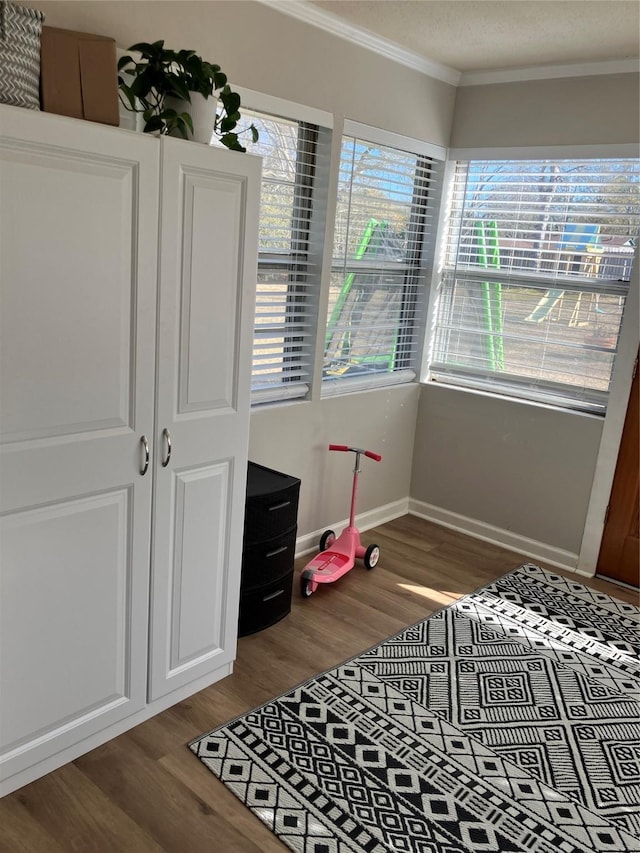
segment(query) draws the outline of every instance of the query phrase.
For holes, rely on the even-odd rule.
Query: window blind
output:
[[[397,381],[401,372],[406,372],[406,378],[413,379],[423,334],[427,254],[426,243],[434,228],[435,195],[440,181],[439,164],[430,158],[346,135],[342,141],[323,375],[323,393],[331,393],[340,382],[346,390],[349,381],[357,381],[358,387],[366,387],[367,381]]]
[[[319,207],[316,180],[319,159],[329,157],[329,133],[315,125],[268,115],[243,108],[242,123],[254,123],[259,133],[259,141],[251,146],[251,153],[263,157],[263,166],[259,223],[259,248],[252,367],[252,401],[257,402],[304,396],[308,389],[311,375],[317,317],[317,296],[320,274],[317,240]]]
[[[443,266],[435,312],[435,330],[430,353],[430,378],[583,410],[604,412],[637,242],[640,220],[640,162],[636,159],[481,161],[457,162],[451,188]]]

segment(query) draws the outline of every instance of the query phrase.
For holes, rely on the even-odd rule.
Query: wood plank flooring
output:
[[[238,655],[233,675],[41,779],[0,800],[0,852],[7,853],[109,853],[281,853],[287,849],[185,748],[188,741],[377,643],[526,561],[528,557],[461,535],[410,515],[368,531],[362,539],[380,544],[382,559],[371,573],[359,566],[339,581],[303,601],[296,580],[291,614],[275,626],[239,640]],[[599,580],[583,582],[626,601],[637,603],[637,593]],[[308,557],[296,561],[300,569]]]

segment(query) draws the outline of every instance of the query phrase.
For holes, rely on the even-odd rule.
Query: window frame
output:
[[[301,163],[297,163],[294,191],[296,195],[305,193],[299,178],[305,170],[315,170],[313,185],[313,211],[310,204],[304,235],[292,231],[291,251],[287,256],[272,252],[258,253],[257,269],[288,272],[288,289],[295,294],[296,245],[306,243],[306,258],[299,262],[306,268],[314,267],[315,272],[308,285],[300,288],[308,307],[310,331],[307,337],[310,364],[307,371],[308,382],[282,381],[269,387],[255,388],[252,369],[251,406],[308,398],[312,386],[315,366],[316,340],[318,333],[322,268],[321,245],[325,230],[327,189],[330,164],[333,117],[330,113],[273,96],[236,86],[235,90],[240,96],[243,110],[260,113],[267,119],[298,124],[298,152],[306,145],[305,136],[311,127],[316,134],[316,144],[313,152],[305,151]],[[286,329],[289,322],[286,317],[282,326],[284,339],[283,350],[294,348],[298,323],[293,321],[294,328]],[[254,314],[253,346],[258,340],[260,331],[257,322],[257,299]],[[324,156],[319,153],[320,148],[328,153]]]
[[[518,161],[539,160],[639,159],[640,152],[636,144],[619,144],[495,148],[449,149],[443,184],[443,192],[437,232],[438,254],[431,278],[427,319],[428,333],[423,352],[420,381],[423,385],[437,385],[479,394],[506,399],[519,404],[553,407],[569,413],[601,417],[605,415],[617,366],[621,359],[620,344],[625,327],[631,322],[628,297],[637,281],[640,264],[640,247],[636,249],[630,281],[625,284],[627,299],[621,318],[618,349],[613,361],[609,391],[598,397],[601,402],[578,398],[573,402],[566,386],[558,386],[558,393],[554,396],[552,382],[547,383],[545,393],[538,393],[536,388],[528,388],[526,383],[499,386],[499,380],[493,383],[472,377],[465,379],[458,376],[447,376],[431,367],[433,349],[437,332],[437,305],[446,271],[446,258],[451,209],[449,201],[455,179],[457,161]],[[553,279],[568,290],[598,292],[597,280],[590,281],[576,277],[558,277]],[[533,283],[540,287],[545,278],[510,273],[511,280]],[[486,280],[486,273],[476,270],[469,277]]]
[[[421,193],[427,198],[427,202],[422,208],[412,203],[412,216],[432,216],[435,224],[432,228],[423,230],[418,250],[419,258],[417,264],[411,259],[403,265],[411,278],[421,282],[424,295],[422,305],[418,307],[412,325],[415,342],[415,352],[414,365],[389,372],[378,373],[328,380],[322,379],[325,345],[318,346],[320,397],[327,398],[382,387],[418,381],[426,333],[426,322],[429,297],[429,286],[435,264],[435,248],[442,197],[443,177],[447,159],[447,151],[445,147],[345,118],[340,136],[336,141],[335,152],[338,173],[345,139],[353,139],[398,150],[433,162],[432,167],[434,177],[433,186],[418,191],[419,181],[414,181],[413,192],[414,196]],[[332,274],[338,269],[334,264],[333,254],[335,231],[335,215],[332,226],[327,233],[328,249],[324,256],[328,259],[323,276],[327,297]],[[329,320],[328,311],[322,327],[318,329],[318,338],[324,342]],[[366,271],[365,267],[355,262],[346,266],[340,266],[339,270]],[[336,203],[339,181],[337,176],[332,191]]]

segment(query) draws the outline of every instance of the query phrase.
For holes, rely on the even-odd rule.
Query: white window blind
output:
[[[457,163],[452,185],[443,269],[435,311],[435,330],[430,353],[430,378],[587,411],[604,412],[640,225],[640,162],[636,159],[542,160],[514,161],[478,160]]]
[[[254,123],[259,133],[259,141],[249,147],[252,153],[263,157],[263,164],[259,226],[259,249],[252,368],[252,401],[258,402],[304,396],[307,392],[312,371],[320,271],[318,259],[317,234],[321,228],[316,179],[319,159],[329,156],[329,132],[315,125],[262,114],[242,107],[242,124]]]
[[[429,253],[426,249],[427,237],[433,234],[437,192],[440,185],[440,166],[432,158],[345,135],[342,143],[323,375],[323,393],[331,393],[339,382],[344,391],[352,384],[362,387],[378,382],[397,382],[404,372],[407,379],[413,379],[424,330],[425,280]]]

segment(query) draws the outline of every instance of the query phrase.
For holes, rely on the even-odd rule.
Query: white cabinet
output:
[[[259,161],[253,157],[170,139],[163,140],[160,233],[159,318],[157,377],[156,455],[162,458],[156,465],[150,655],[150,699],[154,699],[230,661],[235,657],[247,461],[253,321],[256,276]],[[168,449],[165,429],[171,440],[171,460],[165,468]]]
[[[230,672],[235,653],[248,430],[250,367],[260,165],[257,158],[172,139],[160,139],[70,119],[2,106],[0,120],[0,792],[5,793],[72,758]],[[142,475],[149,446],[149,468]]]

